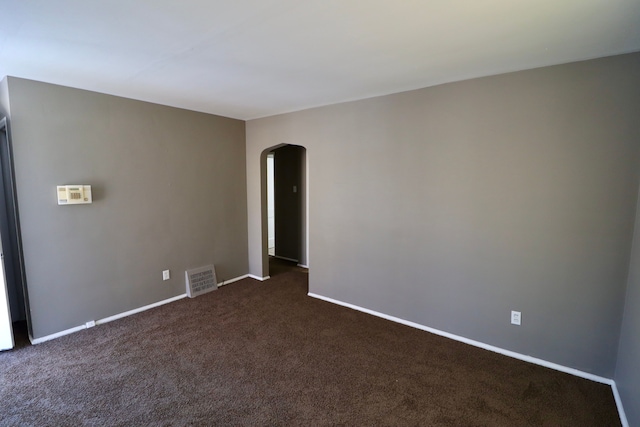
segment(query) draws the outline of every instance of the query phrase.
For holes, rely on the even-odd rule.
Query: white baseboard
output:
[[[177,296],[144,306],[95,321],[95,326],[100,325],[147,310],[169,303],[179,300],[187,296],[186,293]],[[53,334],[38,338],[30,338],[31,343],[35,345],[77,332],[87,328],[87,325],[83,325],[72,328]]]
[[[301,264],[297,264],[297,266],[303,268],[307,269],[309,268],[308,265]]]
[[[614,380],[589,373],[534,357],[526,355],[460,336],[416,323],[361,307],[356,305],[344,302],[312,293],[308,293],[308,296],[359,311],[378,317],[438,335],[510,357],[538,365],[611,386],[621,421],[624,427],[629,427],[622,403]]]
[[[171,298],[154,303],[135,309],[131,310],[98,320],[96,320],[96,326],[110,322],[135,314],[166,304],[185,298],[188,295],[183,294]]]
[[[241,276],[218,283],[218,287],[224,286],[238,281],[243,279],[251,277],[252,276],[248,274],[244,274],[246,275]]]
[[[250,274],[246,276],[249,277],[253,279],[261,281],[265,281],[271,278],[270,277],[270,276],[261,277],[254,275]]]
[[[95,321],[96,326],[103,324],[138,313],[185,298],[187,296],[186,293],[171,298],[160,301],[131,310],[111,316]],[[31,343],[35,345],[73,333],[86,329],[87,329],[87,325],[82,325],[39,338],[29,337]],[[231,279],[230,279],[218,284],[218,286],[223,286],[243,279],[251,276],[247,274]]]
[[[86,325],[82,325],[62,331],[49,335],[39,338],[34,338],[30,336],[28,337],[33,345],[39,344],[48,341],[67,335],[73,333],[86,329]]]
[[[299,260],[298,259],[294,259],[286,257],[275,255],[272,256],[272,257],[283,260],[287,261],[296,262],[296,264]]]
[[[623,406],[615,381],[614,382],[613,380],[611,385],[614,397],[618,410],[622,426],[625,427],[629,427],[629,425]]]

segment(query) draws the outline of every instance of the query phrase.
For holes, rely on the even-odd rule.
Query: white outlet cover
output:
[[[163,280],[165,280],[165,281],[170,279],[170,270],[164,270],[163,273]]]
[[[517,311],[511,311],[511,324],[517,325],[521,325],[521,312]]]

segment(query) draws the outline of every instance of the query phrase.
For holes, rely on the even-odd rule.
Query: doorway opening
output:
[[[18,332],[20,336],[16,338],[16,344],[22,345],[26,341],[27,335],[31,333],[29,318],[28,300],[25,285],[20,233],[13,169],[13,160],[8,123],[5,117],[0,122],[0,234],[2,258],[0,261],[4,270],[4,282],[0,286],[4,287],[4,292],[0,293],[5,295],[8,303],[7,313],[0,313],[0,316],[8,315],[10,321],[9,330],[4,332],[13,336]]]
[[[307,206],[308,206],[306,149],[300,146],[292,145],[280,145],[265,150],[266,174],[263,178],[266,185],[266,206],[263,204],[263,219],[266,215],[267,236],[264,259],[268,261],[268,266],[263,266],[270,276],[276,275],[288,270],[308,270],[308,247]]]

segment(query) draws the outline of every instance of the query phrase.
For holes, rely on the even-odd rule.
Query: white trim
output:
[[[218,283],[218,287],[224,286],[235,282],[243,279],[251,277],[251,275],[247,274],[245,274],[245,275],[234,278]]]
[[[276,255],[272,255],[272,257],[283,260],[287,261],[296,262],[296,264],[299,260]]]
[[[623,406],[615,381],[614,382],[613,380],[611,385],[614,397],[618,411],[622,426],[625,427],[629,427],[629,425]]]
[[[409,321],[350,304],[312,293],[308,293],[308,296],[346,307],[382,318],[432,333],[494,352],[521,360],[560,371],[597,382],[612,385],[616,383],[613,380],[575,369],[534,357],[522,354],[470,339],[446,332],[433,328]]]
[[[33,338],[30,336],[28,337],[33,345],[39,344],[51,340],[73,333],[86,329],[86,325],[83,325],[72,328],[49,335],[39,338]]]
[[[252,274],[248,274],[247,276],[253,279],[261,281],[265,281],[271,278],[269,277],[271,276],[260,277]]]
[[[310,210],[309,207],[309,200],[310,196],[309,185],[310,178],[309,167],[309,151],[307,147],[303,146],[305,150],[304,152],[305,164],[305,171],[304,169],[305,177],[305,252],[305,260],[306,264],[305,268],[309,269],[308,265],[310,264],[309,253],[310,238],[309,235],[310,226],[309,215]]]
[[[297,264],[297,266],[303,268],[307,269],[309,268],[308,265],[301,264]]]
[[[169,303],[185,298],[187,295],[183,294],[164,300],[131,310],[108,317],[95,321],[96,325],[100,325],[106,323],[138,313],[144,311]]]

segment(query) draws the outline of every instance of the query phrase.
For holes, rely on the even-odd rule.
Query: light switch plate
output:
[[[521,325],[521,312],[517,311],[511,311],[511,324],[517,325]]]

